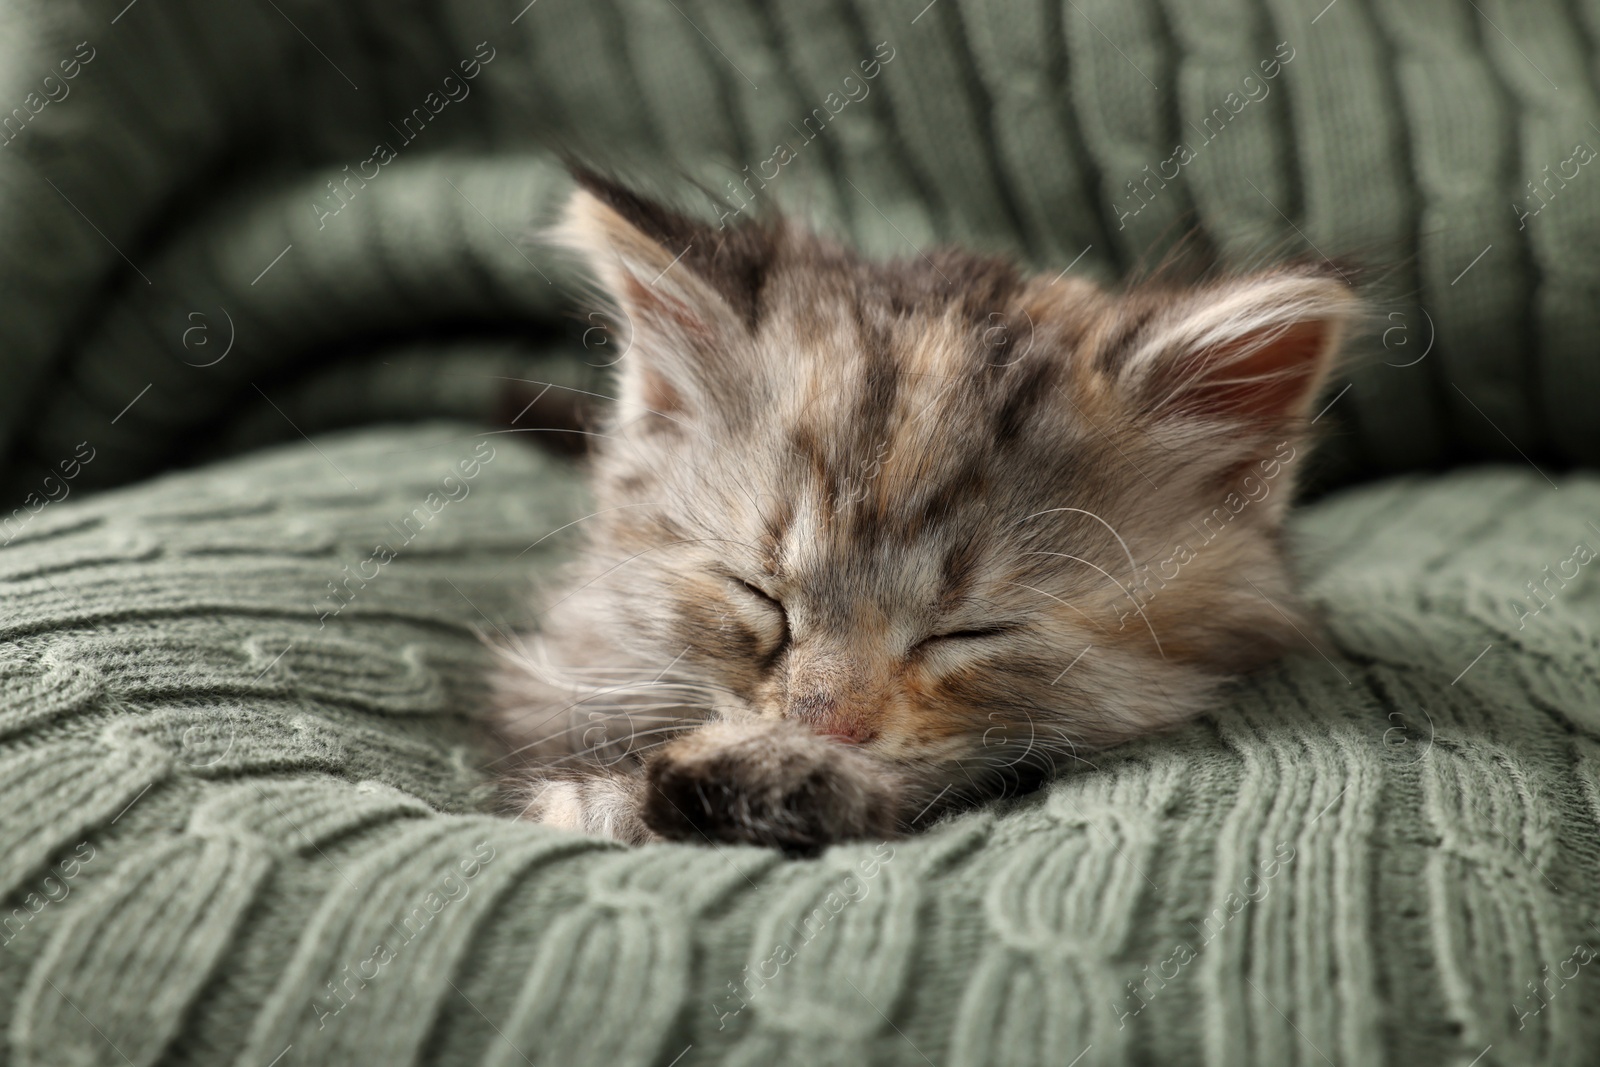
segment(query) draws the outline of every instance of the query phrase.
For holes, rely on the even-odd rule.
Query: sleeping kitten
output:
[[[591,459],[596,509],[568,585],[550,597],[540,634],[506,657],[496,724],[520,763],[511,780],[529,819],[635,843],[663,840],[746,842],[808,853],[840,840],[891,836],[1080,760],[1090,750],[1167,727],[1201,712],[1229,679],[1280,656],[1304,624],[1283,554],[1282,524],[1312,406],[1356,302],[1330,269],[1294,266],[1185,289],[1136,288],[1118,296],[1074,277],[1027,277],[1006,262],[947,248],[884,264],[778,221],[714,230],[592,174],[582,173],[556,237],[582,256],[620,313],[618,396]]]

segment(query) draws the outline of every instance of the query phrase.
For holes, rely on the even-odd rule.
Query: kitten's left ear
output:
[[[669,415],[714,409],[714,393],[737,385],[752,372],[746,360],[739,358],[759,314],[758,302],[775,241],[775,232],[753,222],[720,230],[667,209],[596,173],[574,169],[578,187],[552,236],[556,242],[581,255],[621,313],[622,403],[633,414],[652,412]]]
[[[1158,420],[1195,420],[1247,428],[1298,428],[1307,417],[1336,360],[1340,345],[1358,306],[1348,284],[1316,269],[1304,267],[1230,280],[1167,299],[1138,333],[1132,349],[1120,361],[1119,380],[1136,398],[1140,412]]]

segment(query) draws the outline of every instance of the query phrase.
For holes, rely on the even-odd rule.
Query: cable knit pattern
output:
[[[1341,257],[1371,267],[1375,315],[1337,407],[1326,476],[1334,480],[1464,456],[1588,463],[1600,458],[1600,440],[1583,398],[1594,395],[1600,323],[1591,248],[1600,234],[1600,188],[1574,147],[1600,141],[1591,42],[1600,30],[1592,5],[1342,0],[1324,8],[1301,0],[1082,0],[1057,6],[1014,0],[948,0],[911,13],[889,4],[539,4],[470,0],[391,6],[140,4],[106,15],[97,3],[8,0],[0,81],[0,198],[0,284],[27,313],[0,322],[12,385],[0,399],[0,467],[8,499],[20,499],[85,437],[106,445],[83,485],[120,484],[190,456],[241,417],[295,436],[271,405],[334,362],[352,363],[353,393],[384,392],[401,408],[426,407],[438,375],[396,373],[366,354],[468,326],[476,341],[521,345],[532,362],[559,348],[573,277],[533,236],[568,188],[551,147],[622,161],[636,178],[671,189],[693,176],[712,193],[711,215],[785,205],[881,254],[915,255],[932,240],[959,240],[1105,278],[1158,260],[1179,240],[1237,265],[1278,253]],[[464,412],[478,418],[495,408],[486,386]],[[325,411],[307,432],[357,420]]]
[[[729,1064],[1581,1064],[1592,1060],[1600,872],[1600,592],[1575,546],[1600,543],[1600,480],[1580,472],[1550,479],[1523,461],[1595,464],[1600,180],[1575,148],[1600,145],[1600,4],[1482,0],[938,0],[934,3],[482,0],[204,5],[198,0],[0,1],[0,325],[0,846],[0,1065]],[[1512,465],[1350,487],[1304,511],[1293,531],[1325,628],[1190,728],[1095,756],[1040,792],[945,820],[914,839],[834,848],[807,862],[752,848],[620,847],[496,817],[480,728],[489,637],[537,624],[535,589],[567,549],[585,503],[572,469],[495,432],[524,380],[588,389],[616,354],[572,300],[582,281],[535,238],[569,189],[555,152],[593,153],[668,191],[697,179],[734,218],[780,204],[887,256],[954,239],[1109,281],[1184,242],[1235,263],[1288,252],[1373,265],[1374,315],[1348,379],[1329,390],[1327,483],[1478,458]],[[352,432],[360,423],[457,420]]]
[[[0,661],[0,982],[9,1064],[524,1063],[855,1063],[1022,1064],[1105,1063],[1471,1062],[1582,1064],[1599,1033],[1585,1004],[1600,858],[1600,689],[1594,635],[1600,604],[1586,573],[1537,602],[1522,587],[1594,540],[1600,480],[1506,469],[1383,483],[1326,499],[1300,516],[1295,536],[1328,626],[1296,657],[1234,692],[1216,714],[1174,734],[1098,755],[1041,793],[948,819],[919,837],[791,862],[758,848],[621,847],[491,816],[487,757],[468,714],[483,701],[484,635],[530,622],[531,582],[563,552],[566,534],[527,546],[584,512],[571,473],[502,435],[441,424],[324,438],[52,507],[1,556],[9,638]],[[463,459],[492,452],[463,497],[450,500],[334,613],[328,592],[412,517]]]

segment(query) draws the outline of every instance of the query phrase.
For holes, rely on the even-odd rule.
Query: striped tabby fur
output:
[[[835,841],[913,831],[943,811],[1068,768],[1091,750],[1175,724],[1203,710],[1227,681],[1282,654],[1304,624],[1279,534],[1307,442],[1307,417],[1356,308],[1350,290],[1327,269],[1294,266],[1187,287],[1141,286],[1117,295],[1071,277],[1027,276],[1006,262],[948,248],[882,264],[779,220],[715,230],[584,173],[557,237],[585,259],[623,324],[617,398],[591,460],[596,512],[583,523],[587,547],[548,606],[541,632],[506,653],[496,722],[516,760],[510,780],[528,818],[635,843],[667,839],[753,842],[808,853]]]

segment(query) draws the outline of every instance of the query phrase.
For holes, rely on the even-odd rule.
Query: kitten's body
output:
[[[586,256],[626,324],[619,398],[592,461],[596,511],[569,585],[550,598],[539,636],[507,662],[498,725],[521,761],[514,777],[530,818],[635,842],[667,838],[749,841],[808,851],[838,840],[913,830],[945,806],[980,799],[1070,763],[1091,749],[1174,724],[1203,709],[1221,684],[1283,651],[1300,616],[1279,540],[1293,458],[1353,302],[1342,284],[1302,267],[1192,289],[1111,295],[1075,279],[1028,278],[1001,262],[949,249],[883,265],[781,224],[719,232],[647,203],[601,179],[582,175],[561,238]],[[1244,480],[1277,477],[1270,496],[1257,497]]]

